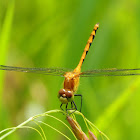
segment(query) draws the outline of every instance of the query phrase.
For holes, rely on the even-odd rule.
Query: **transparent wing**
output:
[[[64,72],[71,71],[71,69],[61,68],[30,68],[20,67],[16,67],[10,66],[0,65],[0,70],[15,71],[20,72],[31,73],[35,73],[47,75],[62,76],[66,73]]]
[[[113,68],[109,69],[98,69],[82,72],[80,73],[80,77],[86,77],[101,76],[127,76],[140,75],[140,68],[132,69],[120,69]]]

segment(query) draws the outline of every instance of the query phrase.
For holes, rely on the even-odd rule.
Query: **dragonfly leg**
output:
[[[68,102],[66,105],[66,112],[68,109],[67,110],[68,107]]]
[[[75,108],[71,108],[76,111],[77,109],[77,107],[74,101],[70,102],[73,104],[72,107],[74,104]]]
[[[73,109],[73,102],[71,102],[71,109]]]
[[[63,103],[62,102],[60,106],[61,110],[65,111],[64,110],[62,107]]]
[[[77,107],[74,101],[72,101],[71,103],[71,107],[72,108],[68,109],[68,102],[66,105],[66,111],[71,110],[75,110],[69,114],[71,114],[74,113],[77,109]],[[63,103],[61,103],[60,107],[64,112],[64,109],[62,107]],[[76,95],[76,96],[80,96],[81,97],[83,95],[78,95],[80,94]],[[80,110],[81,112],[81,107]]]
[[[75,110],[69,114],[69,115],[73,113],[77,110],[77,107],[74,101],[72,101],[71,104],[72,108],[68,110]],[[73,107],[74,104],[74,109]]]
[[[71,104],[71,108],[68,108],[68,102],[66,105],[66,110],[68,115],[68,110],[75,110],[69,114],[69,115],[73,113],[77,110],[77,107],[74,101],[72,101]]]
[[[81,113],[82,105],[82,95],[80,94],[76,94],[73,96],[80,96],[81,98],[81,102],[80,111]]]

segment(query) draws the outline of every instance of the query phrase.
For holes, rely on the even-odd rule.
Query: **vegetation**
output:
[[[34,1],[0,0],[0,65],[6,65],[28,67],[61,67],[74,69],[78,63],[92,29],[96,23],[101,23],[94,41],[84,62],[82,68],[83,72],[85,70],[109,68],[140,68],[140,25],[139,27],[140,20],[139,11],[140,7],[140,3],[138,0],[132,1],[104,1],[86,0],[82,1],[78,0],[64,1],[51,0],[41,1]],[[82,113],[112,140],[126,140],[139,139],[140,119],[139,109],[140,105],[139,98],[140,100],[140,87],[140,76],[129,76],[123,77],[86,77],[80,78],[80,85],[77,94],[83,94],[83,102]],[[50,110],[59,109],[60,103],[57,97],[58,92],[62,85],[64,78],[57,76],[51,76],[36,74],[13,72],[6,72],[0,71],[0,131],[7,128],[17,126],[32,116]],[[21,129],[6,138],[12,140],[32,139],[36,140],[40,138],[40,136],[32,130],[26,129]],[[48,123],[52,126],[58,126],[59,130],[69,137],[71,139],[73,139],[73,135],[60,123],[57,121],[52,121],[51,118],[44,117],[42,121]],[[47,126],[42,126],[47,139],[63,139],[64,137]],[[83,121],[79,118],[76,119],[85,133],[87,130]],[[55,115],[66,123],[66,116],[59,113]],[[75,101],[79,110],[80,104],[78,97],[75,97]]]

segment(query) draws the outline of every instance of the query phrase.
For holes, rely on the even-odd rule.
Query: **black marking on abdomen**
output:
[[[89,47],[90,47],[92,43],[89,43]]]
[[[97,30],[93,30],[95,31],[95,35]],[[97,29],[98,29],[98,28],[97,27]]]
[[[82,62],[83,64],[84,60],[84,58]]]

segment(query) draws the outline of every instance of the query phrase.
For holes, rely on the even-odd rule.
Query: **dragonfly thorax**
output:
[[[58,96],[59,100],[64,104],[67,104],[68,102],[72,102],[74,98],[74,96],[73,91],[71,91],[68,89],[60,89],[58,93],[59,93]]]
[[[65,76],[64,85],[64,89],[69,89],[71,91],[75,92],[76,91],[79,84],[79,73],[73,72],[68,72],[63,76]]]

